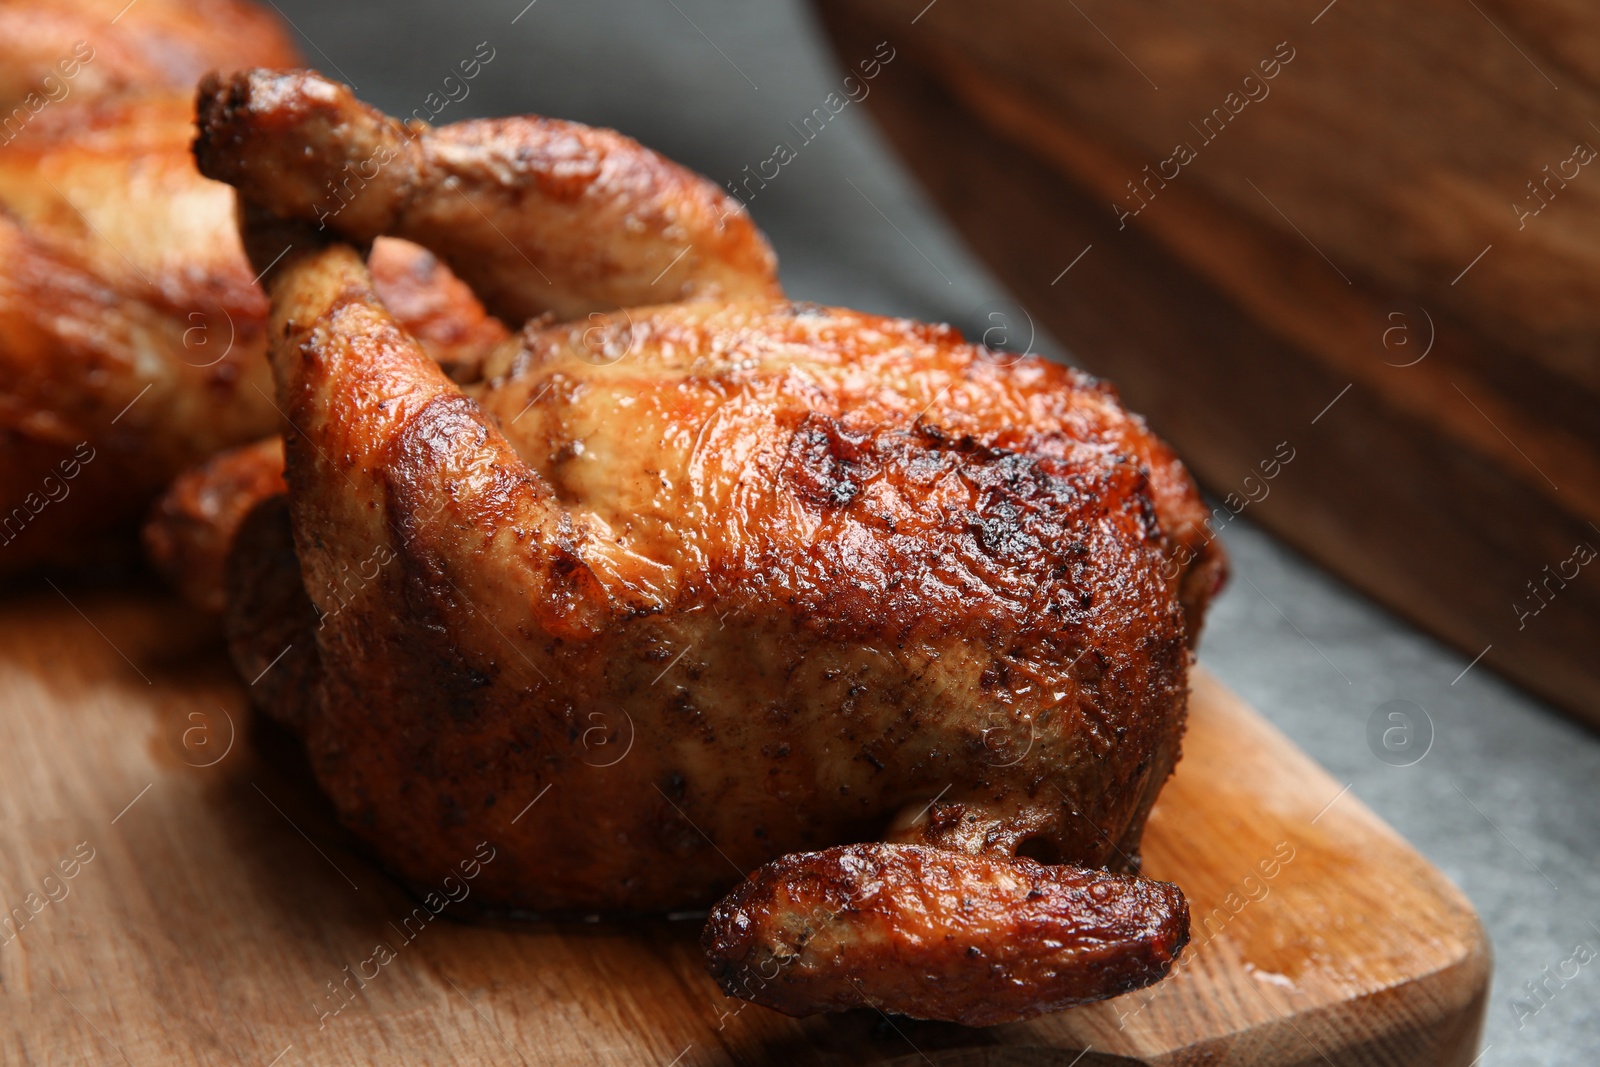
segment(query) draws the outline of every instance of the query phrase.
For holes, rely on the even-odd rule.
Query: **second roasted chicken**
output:
[[[201,177],[192,158],[195,80],[207,70],[297,61],[286,30],[271,12],[240,0],[0,0],[0,397],[0,580],[42,566],[96,570],[132,557],[136,528],[152,501],[180,471],[214,453],[277,430],[264,352],[267,304],[238,240],[232,189]],[[388,304],[442,362],[466,365],[507,332],[432,255],[403,241],[385,240],[375,247],[371,267]]]
[[[427,885],[487,838],[501,855],[475,888],[500,907],[543,914],[711,909],[703,940],[710,969],[727,992],[794,1014],[861,1006],[977,1025],[1014,1020],[1147,985],[1163,976],[1188,937],[1180,890],[1137,874],[1138,841],[1149,810],[1180,754],[1191,644],[1223,572],[1196,489],[1177,460],[1099,381],[1034,357],[1005,367],[951,330],[784,300],[748,218],[713,186],[620,149],[591,167],[548,168],[519,149],[548,119],[469,123],[416,136],[315,75],[253,72],[204,88],[197,156],[206,175],[235,184],[246,211],[245,245],[267,273],[275,396],[287,423],[286,495],[263,500],[240,526],[229,567],[229,625],[241,666],[267,665],[268,704],[303,736],[317,775],[344,819],[404,879]],[[444,374],[378,297],[359,248],[385,232],[427,245],[504,317],[552,305],[548,295],[636,291],[666,273],[662,302],[567,325],[538,320],[487,357],[482,380],[463,386]],[[654,218],[585,211],[586,197],[609,182],[653,189]],[[641,233],[721,232],[676,262],[637,254]],[[329,178],[380,156],[384,163],[336,213],[321,205]],[[568,127],[573,158],[592,159],[609,134]]]

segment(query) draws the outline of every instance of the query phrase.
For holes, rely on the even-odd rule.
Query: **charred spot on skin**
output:
[[[1009,501],[1002,500],[996,502],[983,513],[972,515],[969,527],[975,534],[979,544],[988,555],[999,557],[1021,557],[1042,547],[1037,539],[1025,532],[1021,523],[1021,509]]]
[[[1136,497],[1139,509],[1138,513],[1142,528],[1141,532],[1145,542],[1159,546],[1165,546],[1166,536],[1161,527],[1153,498],[1149,492],[1147,476],[1141,471],[1140,487]]]
[[[785,464],[803,498],[820,507],[838,509],[847,508],[860,492],[860,485],[852,477],[852,464],[859,458],[864,438],[848,436],[837,420],[809,412],[791,436]]]

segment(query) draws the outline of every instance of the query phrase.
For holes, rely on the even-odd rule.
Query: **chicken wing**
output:
[[[347,88],[311,72],[258,71],[203,85],[196,154],[203,172],[235,185],[247,199],[287,219],[307,220],[359,244],[383,234],[410,239],[436,252],[493,312],[512,325],[549,311],[564,320],[616,308],[693,299],[722,300],[779,296],[775,257],[739,203],[702,178],[614,132],[548,118],[467,121],[438,129],[396,121],[356,100]]]

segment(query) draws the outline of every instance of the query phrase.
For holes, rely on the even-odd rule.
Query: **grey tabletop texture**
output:
[[[1576,977],[1536,998],[1528,990],[1583,947],[1600,954],[1600,739],[1490,672],[1385,612],[1242,519],[1225,529],[1236,575],[1210,620],[1200,659],[1412,842],[1469,896],[1489,929],[1496,962],[1480,1067],[1600,1063],[1600,965],[1583,965]],[[810,12],[800,0],[339,0],[277,0],[314,66],[357,87],[361,96],[398,115],[420,109],[462,59],[493,52],[463,99],[451,100],[434,120],[534,112],[618,129],[723,184],[737,180],[793,137],[787,125],[812,112],[844,77]],[[797,298],[957,325],[976,337],[987,305],[1007,295],[939,218],[879,135],[864,107],[852,101],[748,202],[778,251],[785,287]],[[1402,701],[1431,744],[1415,763],[1378,758],[1368,740],[1369,719],[1390,701]],[[1070,354],[1039,337],[1035,349],[1070,361]]]

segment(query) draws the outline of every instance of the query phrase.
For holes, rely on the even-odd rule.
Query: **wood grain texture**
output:
[[[1600,550],[1600,284],[1600,171],[1529,190],[1581,143],[1600,147],[1600,79],[1591,43],[1600,20],[1549,0],[1524,5],[1416,3],[1401,10],[1356,2],[1292,13],[1254,0],[1229,0],[1219,6],[1054,5],[1032,0],[940,0],[912,24],[923,4],[908,0],[817,0],[842,59],[891,39],[901,54],[866,102],[934,199],[1039,323],[1064,341],[1084,367],[1109,377],[1217,495],[1245,499],[1244,482],[1283,440],[1297,449],[1296,464],[1245,512],[1383,603],[1509,677],[1592,724],[1600,724],[1600,665],[1591,652],[1600,621],[1600,579],[1571,563],[1578,544]],[[1295,57],[1265,81],[1258,66],[1286,43]],[[1159,176],[1179,143],[1195,152],[1170,181]],[[1253,72],[1258,99],[1232,111]],[[1520,219],[1513,205],[1543,204],[1537,215]],[[1229,119],[1200,126],[1220,106]]]
[[[286,736],[253,719],[204,622],[149,593],[44,590],[0,605],[0,899],[21,929],[0,929],[0,1062],[22,1064],[652,1064],[1269,1065],[1469,1064],[1476,1052],[1488,977],[1488,944],[1465,898],[1358,801],[1204,672],[1198,671],[1185,759],[1154,812],[1145,841],[1148,872],[1181,883],[1192,903],[1196,936],[1173,977],[1150,990],[1023,1024],[978,1031],[863,1013],[797,1021],[723,997],[706,974],[696,943],[700,922],[471,923],[471,894],[427,922],[414,917],[419,906],[372,866],[337,826]],[[359,987],[344,967],[372,976]]]

